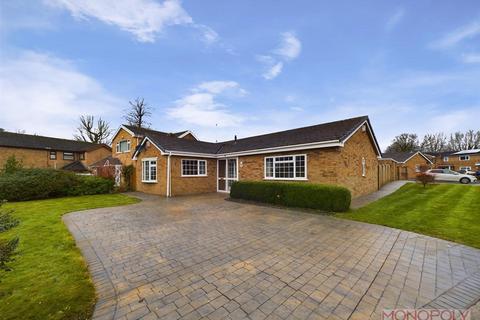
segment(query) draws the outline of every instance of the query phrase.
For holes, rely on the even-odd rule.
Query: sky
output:
[[[417,133],[421,137],[426,133],[480,130],[480,4],[479,0],[345,1],[312,1],[130,0],[50,0],[28,1],[0,1],[0,127],[10,131],[23,130],[27,133],[72,138],[80,115],[93,115],[108,120],[115,130],[121,125],[129,102],[141,96],[154,110],[150,120],[152,129],[174,132],[190,129],[203,141],[220,141],[311,125],[363,115],[369,116],[382,149],[398,134],[405,132]]]

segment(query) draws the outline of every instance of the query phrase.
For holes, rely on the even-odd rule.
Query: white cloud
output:
[[[468,54],[463,54],[462,57],[462,61],[465,63],[472,64],[476,63],[480,63],[480,53],[470,53]]]
[[[402,8],[398,8],[395,13],[391,16],[389,18],[386,23],[386,25],[385,27],[387,31],[391,31],[392,30],[401,22],[404,17],[405,13],[405,10]]]
[[[193,88],[190,93],[175,102],[175,106],[167,109],[167,114],[170,118],[182,121],[182,122],[202,127],[230,127],[239,125],[246,119],[242,116],[231,112],[226,105],[217,101],[230,92],[242,96],[246,94],[246,91],[240,88],[239,84],[233,81],[211,81],[209,82],[204,82]]]
[[[302,46],[299,40],[293,32],[285,32],[281,34],[282,38],[282,41],[279,48],[277,48],[274,52],[278,55],[286,60],[292,60],[298,57],[301,51]]]
[[[300,54],[302,46],[300,41],[295,35],[295,33],[290,31],[291,32],[285,32],[280,35],[282,39],[280,44],[278,48],[273,50],[271,55],[257,55],[256,59],[264,65],[264,71],[262,75],[266,80],[270,80],[275,78],[281,73],[286,62],[296,59]]]
[[[116,107],[122,103],[119,99],[106,91],[96,80],[78,71],[72,62],[46,54],[27,51],[14,56],[3,59],[0,68],[0,127],[13,131],[20,129],[26,130],[27,133],[34,133],[71,138],[77,125],[79,114],[91,114],[99,116],[105,116],[114,112]]]
[[[437,49],[443,49],[447,48],[452,47],[463,41],[480,35],[480,21],[475,21],[467,25],[461,27],[447,34],[444,37],[430,44],[431,47]]]
[[[188,25],[197,29],[203,34],[203,40],[207,43],[211,43],[217,41],[218,35],[215,31],[208,27],[194,22],[192,18],[184,9],[181,4],[180,0],[166,0],[162,3],[152,0],[97,0],[93,1],[87,0],[44,0],[49,4],[53,6],[68,10],[76,19],[85,19],[94,18],[107,24],[116,26],[125,31],[132,33],[138,41],[145,42],[154,42],[156,38],[166,27],[177,25]]]

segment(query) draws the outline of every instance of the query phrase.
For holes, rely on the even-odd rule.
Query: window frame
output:
[[[468,155],[460,155],[459,157],[459,161],[470,161],[470,156]],[[462,159],[462,157],[465,157],[465,159]]]
[[[127,153],[131,151],[131,140],[129,139],[122,139],[116,143],[116,153]],[[122,152],[120,146],[122,142],[126,142],[127,146],[127,150],[123,151]]]
[[[181,168],[180,174],[181,172],[181,177],[187,177],[185,178],[192,177],[207,177],[208,175],[208,170],[207,165],[208,167],[208,161],[204,159],[182,158],[184,159],[181,159],[181,165],[180,170]],[[197,173],[196,175],[184,174],[184,161],[197,161]],[[200,162],[204,162],[205,164],[205,172],[204,174],[200,174]]]
[[[471,166],[464,166],[462,167],[458,168],[461,170],[472,171]]]
[[[85,160],[85,152],[81,152],[80,154],[79,152],[79,160]]]
[[[57,151],[50,151],[49,154],[49,160],[57,160]],[[53,154],[53,158],[52,156]]]
[[[64,150],[63,155],[63,160],[68,160],[70,161],[75,160],[75,153],[73,152],[65,152]],[[71,158],[66,158],[66,154],[71,154]]]
[[[141,179],[142,183],[157,183],[158,181],[158,160],[157,156],[152,158],[144,158],[140,161],[142,161],[141,171],[142,169],[141,175]],[[155,163],[155,178],[153,181],[151,178],[151,172],[152,164],[153,160]],[[145,179],[145,163],[147,162],[149,163],[148,174],[148,179]]]
[[[443,162],[448,162],[449,161],[449,157],[448,156],[444,156],[443,158]]]
[[[288,155],[280,155],[268,156],[264,157],[264,180],[277,180],[300,181],[307,181],[308,179],[308,170],[307,172],[308,163],[307,158],[308,160],[307,154],[290,154]],[[280,158],[283,157],[293,157],[293,167],[294,177],[291,178],[275,177],[275,170],[276,158]],[[305,157],[304,158],[305,168],[304,173],[304,177],[297,177],[296,166],[297,161],[297,157],[301,156]],[[267,174],[267,159],[273,159],[273,177],[268,177]],[[286,161],[281,161],[281,163],[286,163]]]

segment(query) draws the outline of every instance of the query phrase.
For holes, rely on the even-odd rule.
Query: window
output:
[[[207,176],[207,165],[206,160],[186,159],[182,159],[182,176]]]
[[[444,156],[443,159],[444,162],[448,162],[449,161],[449,157],[448,156]]]
[[[152,183],[156,183],[157,181],[157,158],[146,158],[142,160],[142,182]]]
[[[420,171],[421,173],[421,168],[419,164],[416,164],[415,167],[415,172],[419,173]]]
[[[49,156],[50,160],[55,160],[57,159],[57,155],[56,151],[50,151]]]
[[[362,158],[362,177],[365,177],[366,175],[366,160],[363,156]]]
[[[74,160],[74,153],[72,152],[63,152],[63,159],[66,160]]]
[[[120,140],[116,145],[116,152],[118,153],[129,152],[131,144],[130,145],[130,140]]]
[[[470,166],[466,166],[464,167],[460,167],[460,171],[461,170],[471,171],[471,167]]]
[[[85,160],[85,153],[81,152],[83,153],[79,153],[79,159],[81,160]]]
[[[463,156],[459,156],[459,160],[462,161],[468,161],[470,160],[470,156],[468,155],[461,155]]]
[[[442,173],[445,171],[442,169],[434,169],[429,171],[431,172],[429,173]]]
[[[299,180],[306,179],[307,173],[306,159],[306,155],[288,155],[290,156],[265,157],[265,179],[284,179],[288,180],[301,179]]]

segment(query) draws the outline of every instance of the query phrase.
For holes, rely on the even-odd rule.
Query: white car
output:
[[[463,184],[466,184],[477,181],[477,178],[474,176],[466,174],[462,174],[448,169],[431,169],[427,171],[427,173],[433,175],[435,179],[435,180],[440,181],[459,182]]]

